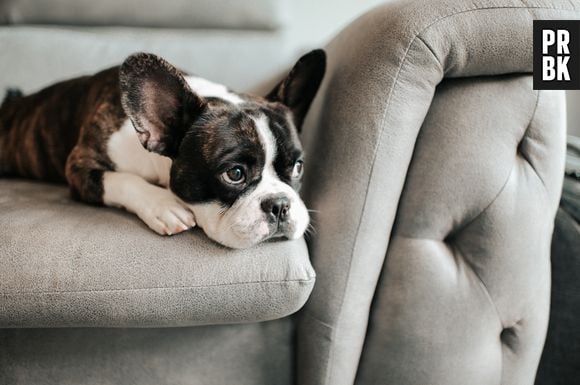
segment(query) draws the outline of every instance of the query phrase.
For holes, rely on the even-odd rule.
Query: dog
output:
[[[225,87],[202,78],[188,75],[154,54],[140,53],[129,56],[122,64],[93,75],[60,82],[26,97],[16,90],[9,91],[0,109],[0,174],[69,183],[72,198],[91,204],[119,207],[136,214],[149,228],[162,235],[178,234],[197,225],[214,241],[231,248],[246,248],[272,238],[296,239],[303,235],[309,224],[309,213],[298,194],[304,167],[303,150],[298,136],[305,116],[324,76],[327,58],[323,50],[315,50],[300,58],[286,77],[265,97],[233,92]]]

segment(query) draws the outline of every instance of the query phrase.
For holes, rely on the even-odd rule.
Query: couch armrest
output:
[[[255,248],[244,250],[227,249],[212,242],[198,229],[170,237],[162,237],[154,233],[133,215],[116,209],[91,206],[71,201],[66,187],[3,179],[0,183],[0,328],[25,327],[151,327],[186,326],[263,321],[283,317],[300,309],[311,292],[315,279],[304,241],[268,242]]]
[[[314,223],[318,232],[310,245],[311,257],[318,275],[317,284],[301,318],[299,326],[298,383],[344,385],[354,383],[367,329],[368,317],[377,284],[389,247],[389,239],[418,134],[430,107],[436,87],[444,77],[464,77],[532,72],[532,19],[579,18],[580,9],[569,2],[492,0],[462,1],[438,0],[389,3],[366,14],[341,32],[328,46],[328,72],[304,128],[306,150],[312,157],[307,168],[305,195],[310,207],[317,211]],[[548,190],[547,217],[553,216],[559,194],[561,158],[557,157],[554,162],[536,161],[547,156],[531,142],[524,147],[530,161],[545,181]],[[541,138],[556,149],[561,141],[561,135]]]

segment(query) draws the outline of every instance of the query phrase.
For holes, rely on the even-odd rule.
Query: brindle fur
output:
[[[107,171],[115,171],[115,166],[107,154],[107,146],[110,136],[121,128],[129,115],[144,148],[172,158],[171,189],[182,199],[188,202],[218,201],[231,205],[241,193],[246,193],[254,187],[251,182],[245,192],[223,186],[215,177],[219,161],[223,161],[227,150],[248,164],[250,175],[257,183],[264,161],[260,142],[249,115],[266,115],[271,123],[278,150],[274,166],[281,179],[297,189],[300,182],[289,180],[293,165],[301,155],[301,147],[296,133],[322,79],[325,65],[325,54],[319,50],[304,56],[287,77],[265,98],[250,95],[238,94],[245,102],[237,106],[216,98],[200,98],[191,91],[183,78],[184,74],[162,59],[150,54],[136,54],[128,58],[121,67],[113,67],[96,74],[60,82],[31,95],[25,96],[12,92],[0,108],[0,175],[10,175],[59,182],[68,182],[73,198],[95,204],[103,204],[103,174]],[[144,129],[143,121],[165,128],[156,133]]]
[[[87,202],[101,204],[103,195],[102,176],[104,171],[113,170],[114,166],[108,157],[105,147],[109,136],[119,129],[126,117],[120,102],[119,77],[119,67],[114,67],[91,76],[76,78],[55,84],[36,93],[13,100],[7,100],[0,109],[0,170],[3,174],[56,182],[68,182],[73,197]]]

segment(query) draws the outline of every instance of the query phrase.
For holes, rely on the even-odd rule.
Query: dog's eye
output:
[[[236,185],[243,183],[245,181],[246,177],[243,167],[239,166],[234,166],[222,174],[221,176],[224,181],[229,184]]]
[[[295,162],[292,173],[292,178],[295,179],[299,178],[302,175],[303,171],[303,166],[304,162],[301,160],[299,160]]]

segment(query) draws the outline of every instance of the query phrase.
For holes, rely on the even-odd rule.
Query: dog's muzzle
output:
[[[265,214],[271,231],[271,235],[283,235],[287,229],[290,207],[290,200],[284,195],[277,195],[273,196],[267,197],[261,201],[261,207]]]

